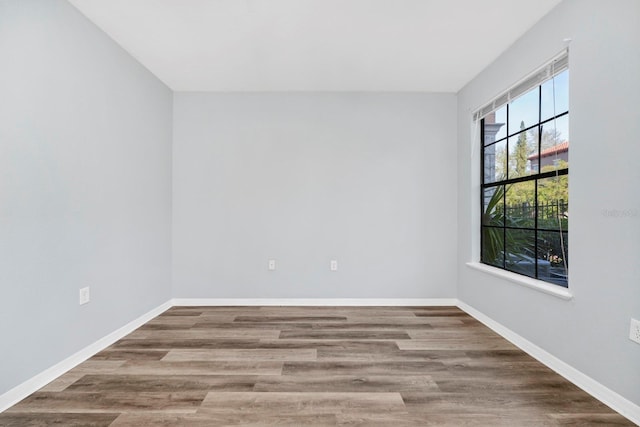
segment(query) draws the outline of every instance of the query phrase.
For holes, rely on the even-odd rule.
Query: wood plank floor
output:
[[[460,310],[454,307],[174,307],[1,414],[0,426],[205,426],[334,425],[389,426],[633,426],[631,422],[557,375]]]

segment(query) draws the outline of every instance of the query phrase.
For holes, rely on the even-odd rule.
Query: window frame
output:
[[[542,172],[542,150],[543,130],[548,124],[565,117],[569,118],[570,108],[543,120],[543,83],[555,78],[569,68],[567,63],[562,69],[556,72],[551,72],[549,78],[541,80],[527,90],[520,92],[518,96],[507,100],[496,108],[495,101],[492,110],[482,116],[478,113],[474,116],[479,120],[480,126],[480,231],[480,241],[479,262],[484,266],[495,268],[526,278],[540,281],[553,286],[568,289],[568,267],[566,280],[551,281],[548,276],[540,277],[539,260],[539,241],[540,233],[561,233],[563,239],[568,240],[569,232],[568,223],[565,230],[557,228],[549,228],[541,227],[539,220],[538,185],[541,180],[552,178],[558,178],[569,175],[569,167]],[[505,164],[509,170],[510,141],[519,135],[533,131],[537,131],[537,152],[538,166],[527,175],[510,178],[507,170],[505,179],[495,180],[491,182],[485,182],[485,150],[500,143],[505,143]],[[524,182],[534,182],[533,226],[510,226],[506,219],[507,199],[507,190],[511,185]],[[506,247],[507,230],[522,230],[533,234],[533,241],[529,242],[533,248],[534,269],[533,276],[509,269],[507,265]],[[532,90],[537,90],[538,102],[537,121],[532,125],[513,131],[509,128],[511,104],[522,95],[529,94]],[[486,224],[484,219],[485,213],[486,189],[504,187],[502,198],[503,220],[501,225],[491,224]],[[485,232],[486,228],[494,228],[502,231],[502,265],[498,265],[485,261]],[[487,143],[485,139],[485,116],[505,106],[505,136]]]

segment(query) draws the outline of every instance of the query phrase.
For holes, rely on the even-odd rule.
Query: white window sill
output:
[[[568,289],[539,280],[531,278],[487,265],[479,262],[469,262],[465,264],[469,267],[509,281],[562,299],[565,300],[572,300],[573,295]]]

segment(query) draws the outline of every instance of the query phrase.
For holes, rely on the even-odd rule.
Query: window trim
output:
[[[511,282],[561,299],[568,301],[573,299],[574,295],[568,288],[553,284],[516,273],[486,264],[479,262],[467,262],[466,265],[470,268]]]

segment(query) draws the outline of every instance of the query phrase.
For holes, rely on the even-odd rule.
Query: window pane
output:
[[[541,151],[539,156],[535,155],[539,160],[541,171],[544,172],[559,169],[563,169],[568,167],[569,137],[569,130],[568,126],[569,118],[567,114],[563,117],[553,120],[542,125]]]
[[[516,183],[509,186],[507,191],[506,198],[505,216],[507,225],[513,227],[535,227],[535,181],[527,181]]]
[[[491,187],[493,188],[484,189],[483,194],[483,216],[482,221],[483,225],[487,225],[500,226],[504,225],[504,186]]]
[[[535,277],[535,232],[528,230],[518,230],[506,229],[505,254],[505,269],[528,276]]]
[[[528,147],[532,150],[527,158],[527,168],[528,174],[534,174],[540,172],[539,158],[538,153],[540,142],[540,128],[536,127],[528,132]]]
[[[506,105],[496,111],[488,115],[484,119],[484,144],[486,145],[503,138],[506,136]]]
[[[482,239],[483,244],[482,249],[482,262],[503,268],[504,266],[504,228],[482,227],[483,234]]]
[[[543,84],[541,88],[542,91],[541,96],[541,114],[542,112],[541,120],[543,121],[568,111],[569,107],[568,103],[569,99],[569,89],[568,85],[569,77],[569,70],[566,70]]]
[[[569,216],[568,207],[569,202],[568,197],[568,174],[563,176],[540,179],[538,182],[538,228],[546,229],[561,230],[565,231],[568,230],[568,220]]]
[[[509,104],[509,126],[508,131],[509,135],[519,132],[523,127],[526,128],[539,123],[539,89],[537,86],[536,88],[517,98]]]
[[[538,232],[538,252],[539,262],[538,273],[541,280],[548,281],[566,287],[568,286],[568,233],[564,232]]]
[[[509,179],[518,177],[527,176],[538,172],[538,127],[522,132],[509,138],[509,154],[508,177]]]
[[[494,144],[484,148],[484,183],[491,183],[505,179],[506,175],[506,163],[507,159],[506,150],[506,140]]]

